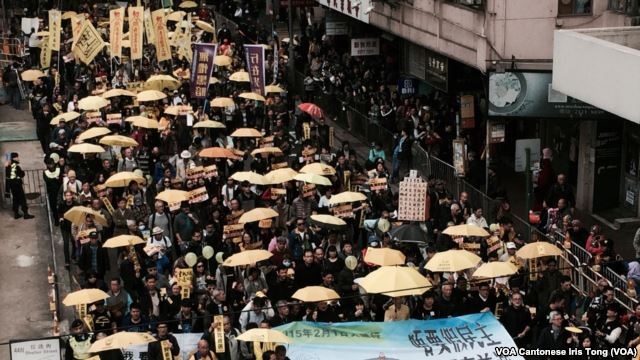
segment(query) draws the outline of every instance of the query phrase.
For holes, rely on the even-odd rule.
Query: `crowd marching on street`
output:
[[[251,329],[269,329],[295,321],[320,322],[430,320],[484,312],[494,313],[518,347],[546,349],[633,347],[640,345],[640,304],[630,314],[616,301],[614,290],[605,280],[597,283],[597,291],[582,297],[574,288],[566,270],[547,252],[532,254],[525,237],[514,229],[507,194],[494,168],[489,169],[488,195],[500,205],[487,210],[472,202],[465,191],[455,195],[446,190],[444,179],[429,178],[422,208],[426,221],[401,221],[399,184],[411,170],[413,143],[451,163],[456,124],[451,100],[443,96],[401,96],[387,85],[396,82],[395,60],[383,57],[351,58],[303,11],[298,36],[283,40],[266,25],[262,2],[225,0],[214,6],[179,7],[176,3],[165,24],[172,51],[167,60],[158,61],[159,43],[145,40],[141,59],[134,59],[134,30],[124,21],[121,56],[112,57],[113,40],[86,63],[77,48],[77,31],[91,27],[105,43],[110,40],[109,11],[120,8],[114,1],[107,4],[84,3],[62,18],[59,48],[41,75],[41,44],[49,41],[47,34],[21,32],[19,18],[13,19],[10,34],[27,37],[31,56],[10,64],[2,73],[7,103],[20,109],[20,80],[29,87],[29,108],[34,118],[47,169],[43,173],[52,220],[63,238],[65,269],[81,275],[81,289],[98,289],[108,294],[78,311],[66,343],[65,360],[87,359],[93,342],[122,331],[153,334],[157,341],[148,343],[148,359],[162,359],[167,348],[176,357],[181,351],[173,333],[204,333],[191,359],[288,359],[285,345],[237,340]],[[613,244],[596,225],[588,231],[574,215],[575,198],[565,174],[556,174],[551,166],[552,150],[544,149],[535,196],[541,231],[558,231],[587,249],[605,266],[616,258]],[[343,111],[358,105],[370,120],[395,135],[391,154],[374,142],[367,154],[358,154],[348,141],[337,142],[334,129],[314,99],[330,93],[342,100]],[[367,292],[359,281],[382,267],[397,264],[418,272],[430,285],[404,297]],[[24,194],[19,154],[13,152],[6,161],[7,191],[12,194],[15,219],[30,219]],[[483,137],[467,132],[470,159],[468,181],[480,185],[486,180],[480,158]],[[195,91],[202,63],[190,54],[208,54],[191,44],[215,44],[203,93]],[[304,302],[293,295],[310,285],[332,290],[339,296],[328,301]],[[433,266],[440,255],[454,254],[470,265],[442,271]],[[264,55],[262,82],[255,86],[251,45],[258,45]],[[295,94],[289,83],[291,66],[304,74],[304,94]],[[223,317],[224,351],[215,351],[216,314]],[[617,271],[640,283],[640,264],[636,261]],[[398,258],[390,263],[369,258],[379,248]],[[508,270],[481,277],[473,274],[486,265]],[[125,359],[118,350],[98,353],[101,359]],[[44,11],[40,31],[53,29]],[[217,13],[231,22],[214,24]],[[147,6],[155,14],[158,2]]]

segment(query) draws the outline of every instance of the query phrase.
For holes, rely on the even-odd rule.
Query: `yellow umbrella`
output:
[[[79,117],[81,116],[81,114],[74,111],[70,111],[72,112],[63,113],[53,118],[50,123],[52,125],[57,125],[61,121],[68,122],[74,120]]]
[[[186,191],[169,189],[161,192],[156,196],[157,201],[158,200],[164,201],[168,203],[175,203],[184,201],[188,201],[190,197],[189,192]]]
[[[217,55],[214,60],[214,64],[217,66],[222,66],[222,67],[226,66],[230,66],[232,63],[232,58],[228,56],[224,55]]]
[[[135,97],[136,95],[130,91],[122,89],[112,89],[107,91],[101,96],[104,98],[118,97],[119,96]]]
[[[107,100],[99,96],[88,96],[79,100],[78,105],[79,109],[86,110],[98,110],[101,108],[105,107],[109,104],[109,100]]]
[[[261,95],[253,92],[246,92],[239,94],[238,97],[250,100],[259,101],[263,101],[263,103],[266,99]]]
[[[78,14],[74,11],[67,11],[63,13],[61,18],[64,20],[69,19],[71,19],[77,16]]]
[[[136,121],[137,120],[141,121],[152,120],[150,119],[142,116],[136,115],[137,116],[132,116],[125,118],[125,122],[130,122],[132,123]]]
[[[332,289],[327,288],[323,286],[307,286],[296,291],[292,296],[292,298],[300,300],[304,302],[320,302],[341,299],[337,292]]]
[[[336,174],[336,170],[332,166],[321,163],[313,163],[311,164],[305,165],[304,167],[300,169],[301,174],[302,173],[312,173],[323,176],[334,175]]]
[[[334,205],[342,203],[347,203],[359,201],[364,201],[368,198],[364,194],[357,192],[346,191],[332,196],[329,202],[330,205]]]
[[[89,349],[89,352],[94,353],[110,350],[117,350],[127,348],[138,345],[142,345],[157,341],[157,339],[148,333],[122,331],[96,341]]]
[[[134,126],[150,129],[159,129],[159,124],[157,120],[151,119],[141,117],[134,120],[132,124]]]
[[[266,147],[262,148],[258,148],[254,149],[251,153],[251,155],[264,154],[282,154],[282,150],[280,148],[276,147]]]
[[[49,32],[47,31],[40,31],[36,33],[36,36],[41,37],[47,37],[49,36]]]
[[[343,227],[347,225],[345,221],[337,217],[331,215],[321,214],[317,214],[315,215],[311,215],[310,219],[312,224],[316,225],[323,228],[338,230],[342,229]]]
[[[180,107],[176,105],[171,105],[173,106],[168,106],[168,107],[164,109],[164,114],[172,115],[177,116],[180,112]]]
[[[237,253],[231,256],[224,261],[222,265],[228,267],[248,265],[252,265],[265,260],[269,259],[273,254],[265,250],[259,249],[257,250],[248,250]]]
[[[267,185],[267,181],[264,176],[254,172],[246,171],[240,171],[242,172],[237,172],[231,175],[230,178],[237,181],[241,182],[246,181],[252,184],[259,185]]]
[[[145,82],[144,89],[147,90],[154,90],[161,91],[166,88],[170,90],[176,90],[181,86],[181,82],[177,79],[169,75],[162,74],[160,75],[154,75],[149,77]]]
[[[302,173],[295,176],[294,179],[295,180],[313,184],[326,186],[330,186],[332,185],[331,181],[327,178],[323,176],[311,173]]]
[[[112,131],[105,127],[94,127],[86,130],[79,135],[78,138],[79,141],[85,141],[89,139],[106,135],[110,133]]]
[[[435,272],[455,272],[475,267],[482,259],[470,251],[464,250],[457,250],[455,249],[437,253],[431,258],[425,266],[425,269]]]
[[[233,99],[226,97],[218,97],[214,99],[210,103],[212,107],[230,107],[235,105]]]
[[[131,147],[135,147],[139,145],[137,141],[129,137],[120,135],[109,135],[102,137],[99,141],[100,144],[114,146]]]
[[[423,276],[413,268],[409,267],[393,266],[383,266],[369,274],[358,283],[367,293],[376,294],[384,294],[393,297],[397,297],[423,294],[428,288],[432,286],[428,279]]]
[[[31,82],[37,80],[35,79],[41,78],[46,76],[41,70],[33,69],[29,70],[27,70],[22,72],[20,75],[22,80],[27,82]]]
[[[218,78],[212,76],[209,81],[209,84],[215,84],[220,83],[219,79],[216,79]]]
[[[266,86],[265,87],[265,92],[268,93],[282,93],[286,91],[278,85],[268,85]]]
[[[137,94],[136,97],[139,102],[155,101],[163,99],[167,97],[163,92],[155,90],[146,90]]]
[[[134,181],[138,183],[145,183],[145,178],[134,173],[126,171],[122,171],[115,174],[108,178],[104,184],[105,186],[110,187],[125,187],[129,186],[130,182]]]
[[[234,137],[240,137],[257,138],[262,137],[262,133],[259,131],[253,128],[240,128],[236,130],[229,136]]]
[[[365,262],[374,264],[382,266],[403,265],[406,258],[404,254],[400,251],[388,248],[374,248],[368,247],[364,259]]]
[[[80,144],[76,144],[69,147],[68,152],[75,153],[80,153],[84,154],[91,153],[101,153],[106,152],[104,148],[100,146],[88,143],[82,143]]]
[[[205,31],[205,32],[214,33],[215,33],[215,28],[211,25],[210,24],[200,20],[198,20],[195,22],[195,26]]]
[[[277,330],[271,329],[259,328],[255,328],[247,331],[235,338],[241,341],[253,342],[266,343],[291,343],[291,340],[283,333]]]
[[[541,257],[554,256],[558,256],[562,255],[562,251],[557,247],[550,243],[541,241],[528,244],[524,246],[516,252],[516,256],[523,259],[532,259]]]
[[[93,215],[95,222],[99,223],[107,227],[107,220],[100,212],[96,211],[91,208],[83,206],[75,206],[64,213],[64,219],[65,219],[76,225],[81,225],[85,223],[86,217],[88,215]]]
[[[277,212],[270,208],[255,208],[245,213],[239,218],[238,223],[242,223],[240,224],[255,222],[276,217],[279,215]]]
[[[270,171],[265,176],[269,184],[280,184],[288,182],[294,179],[294,177],[298,174],[294,169],[288,168],[282,168]]]
[[[230,81],[241,82],[250,82],[250,80],[249,73],[245,71],[239,71],[230,75],[229,78]]]
[[[141,244],[146,244],[145,240],[137,236],[133,235],[121,235],[119,236],[113,237],[107,240],[103,245],[103,247],[108,248],[114,248],[130,246]]]
[[[480,237],[487,237],[491,235],[488,232],[482,228],[478,226],[470,224],[463,224],[461,225],[449,226],[441,233],[455,237],[458,236],[462,236],[467,237],[471,236]]]
[[[501,277],[510,276],[514,274],[518,271],[517,267],[511,262],[493,261],[494,262],[484,263],[473,273],[472,277],[485,278],[494,278]]]
[[[99,289],[83,289],[68,294],[64,299],[63,302],[64,305],[69,306],[81,305],[94,303],[101,300],[107,299],[109,296],[107,293]]]
[[[200,121],[196,123],[193,127],[194,128],[216,128],[220,129],[222,128],[226,128],[226,126],[222,123],[217,121],[209,120],[203,120],[205,121]]]
[[[182,20],[186,14],[184,11],[175,11],[177,12],[173,12],[165,17],[167,21],[172,21],[177,22]]]
[[[184,1],[179,4],[178,7],[184,9],[190,8],[194,8],[198,7],[197,3],[193,2],[195,1],[186,0],[188,1]]]
[[[211,148],[206,148],[200,151],[199,155],[200,157],[213,158],[225,158],[232,159],[236,158],[236,155],[231,151],[227,149],[218,147],[209,147]]]

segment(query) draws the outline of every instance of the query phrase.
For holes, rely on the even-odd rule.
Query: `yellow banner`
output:
[[[51,50],[60,51],[60,43],[61,21],[61,15],[60,11],[56,10],[50,10],[49,13],[49,47]]]
[[[213,318],[214,327],[214,331],[215,353],[225,353],[224,324],[224,315],[215,315]]]
[[[122,57],[122,41],[123,35],[124,15],[124,8],[118,8],[116,9],[110,10],[109,18],[110,26],[110,40],[111,48],[110,57]]]
[[[51,57],[51,53],[52,53],[49,40],[47,36],[41,43],[41,47],[40,60],[41,66],[44,70],[45,69],[50,67]]]
[[[90,22],[86,21],[83,26],[76,42],[74,45],[74,50],[79,59],[86,64],[90,63],[104,47],[104,43],[100,35]]]
[[[130,46],[131,54],[131,59],[134,60],[141,59],[143,55],[143,33],[144,29],[143,20],[143,15],[144,9],[141,5],[136,7],[128,7],[129,25],[129,36],[131,47]]]
[[[153,12],[152,15],[153,24],[155,32],[156,40],[156,53],[158,62],[169,60],[171,59],[171,50],[168,37],[168,32],[166,27],[165,18],[165,11],[162,9]]]
[[[178,49],[176,51],[180,59],[184,59],[191,62],[193,55],[191,47],[191,30],[190,25],[183,30],[180,26],[180,32],[179,36],[177,32],[174,34],[175,40],[175,45]],[[191,25],[191,15],[189,12],[187,19],[187,23]]]
[[[144,12],[144,26],[147,39],[147,43],[151,44],[156,45],[156,37],[152,21],[152,16],[150,11],[151,10],[147,8]]]
[[[71,19],[72,29],[73,42],[72,51],[75,58],[78,58],[78,51],[74,50],[75,43],[76,43],[83,26],[85,18],[82,14]]]

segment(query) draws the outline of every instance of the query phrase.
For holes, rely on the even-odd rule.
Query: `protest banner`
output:
[[[124,21],[124,8],[118,8],[116,9],[110,10],[109,17],[110,27],[109,40],[111,48],[110,55],[112,57],[122,57],[122,44]]]
[[[144,28],[143,19],[144,8],[141,6],[134,7],[128,7],[129,27],[129,35],[130,45],[131,59],[136,60],[141,59],[143,55],[143,32]]]

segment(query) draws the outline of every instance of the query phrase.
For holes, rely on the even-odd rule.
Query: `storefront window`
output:
[[[590,15],[592,12],[592,0],[558,0],[558,15],[561,16],[584,15]]]
[[[444,0],[447,2],[465,6],[480,10],[484,10],[486,0]]]
[[[623,13],[630,16],[636,16],[640,15],[639,6],[639,0],[609,0],[608,9],[614,11]]]

